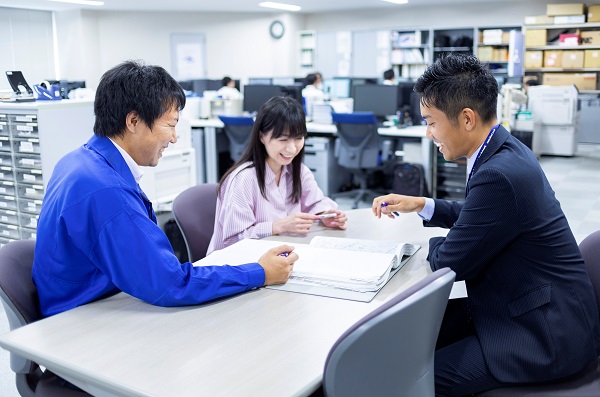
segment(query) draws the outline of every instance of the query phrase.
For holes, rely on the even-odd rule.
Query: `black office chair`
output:
[[[224,131],[230,142],[230,157],[234,162],[238,160],[248,145],[250,139],[254,121],[252,117],[246,116],[219,116],[224,125]]]
[[[382,193],[367,188],[369,173],[381,167],[380,149],[382,141],[378,133],[377,120],[372,112],[356,112],[354,113],[332,113],[332,120],[337,128],[337,136],[334,153],[339,165],[350,170],[358,183],[360,188],[345,192],[335,193],[331,195],[333,199],[349,197],[354,199],[352,208],[357,208],[360,201],[366,201]]]
[[[323,390],[328,397],[363,396],[391,396],[422,397],[433,396],[435,391],[434,374],[434,355],[436,342],[449,296],[456,274],[447,267],[433,273],[401,293],[354,324],[338,339],[331,349],[326,361],[323,379]]]
[[[512,386],[492,390],[479,394],[479,397],[577,397],[600,396],[600,357],[581,372],[565,379],[550,383],[536,385],[520,386]],[[585,262],[587,271],[590,277],[593,286],[598,307],[600,308],[600,231],[596,231],[588,236],[580,243],[579,247]]]
[[[194,262],[205,257],[213,232],[215,219],[217,196],[217,184],[203,184],[188,188],[177,196],[174,200],[172,206],[172,213],[182,233],[187,249],[189,261]]]
[[[39,310],[39,302],[36,288],[32,280],[32,269],[34,254],[35,240],[17,240],[9,243],[0,249],[0,298],[5,309],[10,329],[13,330],[41,319],[42,315]],[[10,365],[16,376],[16,386],[20,395],[24,397],[37,396],[60,397],[82,397],[90,395],[78,389],[65,385],[64,381],[48,370],[43,370],[35,363],[11,352],[10,357]]]

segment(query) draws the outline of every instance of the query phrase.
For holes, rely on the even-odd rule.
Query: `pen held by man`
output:
[[[379,218],[383,215],[392,218],[392,219],[399,215],[398,213],[421,212],[425,205],[425,197],[417,197],[394,194],[387,194],[389,195],[380,196],[375,198],[372,205],[372,210],[375,216]]]

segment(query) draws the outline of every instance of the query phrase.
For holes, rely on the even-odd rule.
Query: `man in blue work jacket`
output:
[[[420,95],[421,113],[427,124],[427,137],[432,139],[446,161],[467,157],[467,180],[465,200],[460,202],[409,196],[389,195],[376,198],[373,204],[374,214],[392,216],[393,212],[417,212],[428,226],[450,228],[447,236],[430,239],[428,260],[433,271],[447,266],[456,272],[456,280],[465,280],[468,296],[465,302],[449,304],[441,327],[435,358],[435,390],[437,396],[466,396],[508,385],[550,382],[575,374],[597,359],[600,352],[600,330],[598,310],[593,288],[575,239],[557,199],[534,154],[496,121],[498,85],[491,72],[473,55],[451,55],[439,59],[417,80],[414,90]]]
[[[161,67],[144,65],[139,62],[127,61],[104,73],[97,89],[94,106],[95,117],[94,135],[86,144],[63,157],[57,164],[48,185],[38,223],[33,278],[38,291],[41,311],[44,316],[50,316],[121,291],[154,305],[167,306],[191,305],[242,292],[260,286],[286,282],[298,257],[290,246],[281,246],[267,251],[257,262],[234,266],[217,266],[195,267],[189,262],[180,264],[166,236],[157,224],[152,205],[137,184],[142,176],[141,166],[156,166],[164,150],[176,140],[175,127],[179,118],[179,112],[185,105],[185,96],[179,84]],[[290,252],[288,256],[279,254]]]

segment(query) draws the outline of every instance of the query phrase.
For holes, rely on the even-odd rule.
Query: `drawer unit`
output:
[[[22,227],[26,227],[32,229],[36,229],[39,217],[39,215],[35,214],[21,213],[19,214],[20,222],[20,226]]]
[[[13,168],[9,166],[0,166],[0,180],[3,181],[14,181],[14,177]]]
[[[20,168],[30,168],[41,169],[42,165],[41,156],[37,154],[28,154],[24,155],[18,155],[14,156],[14,166]]]
[[[14,123],[10,125],[11,129],[11,134],[13,138],[20,138],[18,137],[27,138],[32,138],[30,137],[39,138],[38,124],[32,122],[30,123]]]
[[[19,217],[17,211],[8,210],[4,210],[0,209],[0,222],[3,223],[10,224],[18,226],[19,224]]]
[[[7,152],[0,152],[0,166],[13,166],[13,159],[11,153]]]
[[[35,184],[31,185],[25,184],[19,184],[17,188],[19,198],[35,199],[39,199],[39,200],[43,199],[44,193],[44,186]]]
[[[43,184],[43,179],[42,170],[38,169],[15,169],[15,176],[17,183],[36,184]]]
[[[19,198],[18,201],[18,207],[19,211],[20,211],[32,214],[36,214],[36,215],[40,213],[42,204],[42,200],[38,200],[24,199]]]
[[[29,154],[33,153],[38,154],[41,152],[39,138],[12,138],[12,149],[14,154]]]
[[[8,124],[6,121],[0,121],[0,136],[9,136],[10,134],[10,132]]]
[[[13,181],[0,181],[0,195],[15,196],[17,191],[15,184]]]
[[[4,224],[0,223],[0,236],[10,239],[16,239],[14,240],[20,239],[20,231],[18,226],[14,225]]]
[[[21,239],[27,240],[28,239],[36,239],[36,230],[34,229],[25,228],[21,228]]]
[[[12,124],[29,123],[33,123],[31,122],[37,123],[37,114],[32,113],[30,114],[8,114],[7,118],[10,123]]]
[[[0,209],[11,210],[17,210],[18,208],[17,198],[14,196],[0,196]]]
[[[9,137],[7,136],[0,136],[0,151],[5,152],[11,152],[12,148],[11,142]]]

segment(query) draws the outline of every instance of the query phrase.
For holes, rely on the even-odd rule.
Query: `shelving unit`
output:
[[[462,28],[460,29],[439,29],[433,30],[433,61],[437,60],[438,58],[447,53],[464,53],[473,54],[474,31],[473,28]]]
[[[316,31],[299,31],[299,44],[300,42],[299,51],[299,67],[298,74],[303,76],[315,69],[316,63],[317,38]]]
[[[587,23],[540,25],[526,25],[525,57],[526,61],[525,68],[525,76],[535,76],[539,81],[549,85],[562,85],[575,84],[581,94],[600,94],[598,83],[598,74],[600,70],[600,22]],[[561,35],[580,35],[581,44],[561,45],[560,40]]]
[[[522,41],[521,32],[522,28],[519,26],[499,26],[495,27],[477,27],[475,37],[475,53],[481,61],[489,64],[490,69],[497,77],[507,77],[514,74],[520,74],[514,69],[515,60],[519,58],[518,54],[522,53]]]
[[[438,199],[455,200],[461,201],[465,199],[466,187],[466,160],[448,161],[444,159],[442,154],[438,152],[436,147],[432,145],[435,152],[433,156],[433,197]]]
[[[430,41],[430,34],[429,30],[407,30],[405,31],[395,30],[390,33],[391,47],[391,55],[390,55],[392,67],[396,69],[397,75],[405,78],[416,79],[423,73],[427,65],[431,62]]]

